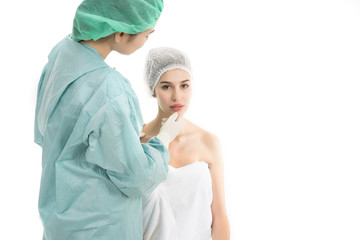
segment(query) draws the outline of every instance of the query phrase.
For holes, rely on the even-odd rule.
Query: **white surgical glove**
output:
[[[170,116],[163,124],[158,135],[157,136],[164,145],[168,148],[170,142],[174,140],[179,133],[180,131],[181,125],[181,121],[179,117],[178,119],[178,113],[176,112]]]

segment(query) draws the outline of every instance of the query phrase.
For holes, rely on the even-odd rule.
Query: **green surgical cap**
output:
[[[110,35],[116,32],[123,32],[129,34],[135,34],[143,32],[155,26],[157,19],[159,18],[163,8],[163,0],[84,0],[77,9],[73,23],[72,37],[74,41],[89,40],[93,39],[95,41],[99,39]]]

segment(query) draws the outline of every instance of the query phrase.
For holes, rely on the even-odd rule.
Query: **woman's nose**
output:
[[[180,93],[181,94],[179,89],[175,88],[172,94],[172,100],[175,102],[179,100],[180,97]]]

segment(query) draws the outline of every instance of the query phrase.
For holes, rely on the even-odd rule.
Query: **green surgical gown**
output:
[[[128,80],[115,70],[107,65],[96,50],[88,46],[72,40],[71,36],[67,36],[55,46],[49,55],[49,59],[42,73],[39,83],[35,119],[35,142],[42,147],[42,171],[39,201],[39,211],[44,227],[44,239],[49,240],[138,240],[142,239],[142,203],[141,196],[151,192],[167,175],[169,155],[165,146],[155,137],[144,143],[140,143],[139,138],[143,123],[138,100]]]

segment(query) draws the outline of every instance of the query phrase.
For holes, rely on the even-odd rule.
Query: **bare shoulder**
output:
[[[220,141],[218,137],[212,133],[205,130],[203,130],[202,138],[204,143],[208,148],[211,151],[219,151],[221,147],[220,146]]]
[[[209,162],[212,162],[217,159],[221,158],[222,153],[221,152],[221,144],[219,139],[217,136],[210,132],[201,128],[195,124],[191,123],[193,127],[194,132],[198,132],[197,133],[200,138],[200,140],[207,153],[208,157],[207,157]]]
[[[207,150],[207,157],[210,169],[211,170],[217,168],[218,168],[219,164],[222,165],[223,163],[223,159],[222,154],[221,145],[220,141],[218,137],[212,133],[205,130],[204,129],[202,136],[202,141],[204,144],[204,146]]]

